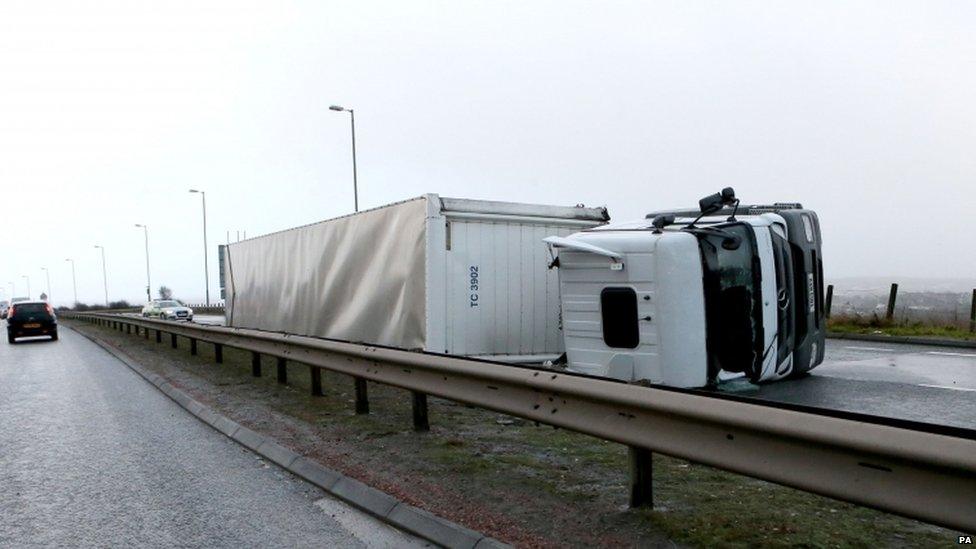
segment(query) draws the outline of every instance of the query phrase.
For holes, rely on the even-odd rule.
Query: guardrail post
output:
[[[193,338],[190,338],[190,354],[193,355],[197,355],[197,339]]]
[[[262,373],[261,368],[261,357],[260,353],[254,352],[251,353],[252,375],[255,377],[261,377]]]
[[[155,333],[155,337],[156,343],[161,343],[162,339],[161,340],[162,333],[158,328]]]
[[[829,319],[831,315],[832,302],[834,289],[833,285],[828,285],[827,288],[825,302],[825,317]]]
[[[630,479],[631,484],[630,499],[630,507],[634,508],[641,507],[653,507],[653,453],[649,450],[644,448],[629,446]]]
[[[277,382],[281,384],[287,384],[287,361],[285,358],[279,357],[277,359]]]
[[[976,333],[976,289],[973,289],[970,317],[970,325],[969,329],[971,333]]]
[[[311,384],[311,396],[323,396],[321,374],[321,369],[315,366],[309,365]]]
[[[418,432],[424,432],[429,431],[428,411],[427,394],[422,392],[412,391],[412,401],[413,423],[414,430]]]
[[[177,341],[177,336],[175,333],[171,333],[171,347],[175,349],[178,348]]]
[[[215,362],[219,364],[223,362],[223,345],[218,343],[214,343]]]
[[[144,338],[148,340],[149,338],[150,329],[147,327],[143,329]]]
[[[369,406],[366,380],[364,378],[356,377],[355,380],[355,414],[369,414]]]
[[[132,331],[132,325],[128,323],[125,324],[127,334],[131,335]]]
[[[892,320],[894,316],[895,306],[898,288],[898,284],[892,282],[889,297],[886,312],[886,320]]]

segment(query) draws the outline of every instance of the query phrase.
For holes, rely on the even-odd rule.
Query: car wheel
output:
[[[51,340],[54,341],[58,341],[59,338],[57,330],[56,330],[52,332],[51,336]]]
[[[8,333],[8,343],[10,344],[14,344],[15,342],[15,338],[12,334]]]

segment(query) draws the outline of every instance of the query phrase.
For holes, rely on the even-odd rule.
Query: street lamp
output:
[[[209,284],[208,251],[207,237],[206,206],[205,191],[190,189],[189,193],[198,193],[202,195],[203,217],[203,229],[204,251],[205,280],[206,290],[206,305],[210,307],[209,290]]]
[[[107,274],[105,256],[105,251],[104,247],[99,245],[95,245],[94,247],[101,250],[101,254],[103,267],[103,279],[105,302],[107,308],[109,306],[109,302],[107,290]]]
[[[50,286],[50,277],[49,270],[45,267],[41,267],[41,270],[45,271],[47,286],[47,300],[49,303],[53,303],[53,301]]]
[[[333,111],[342,112],[349,112],[351,117],[352,154],[354,187],[354,207],[356,212],[358,212],[358,187],[357,174],[356,151],[355,128],[354,110],[345,108],[337,105],[333,105],[328,108]]]
[[[78,302],[77,295],[77,291],[75,271],[75,264],[73,259],[69,258],[64,261],[71,262],[72,274],[73,288],[74,302],[74,306],[76,306]]]
[[[135,227],[142,228],[144,229],[145,243],[146,266],[147,274],[147,285],[146,289],[147,295],[147,302],[152,301],[151,294],[151,289],[150,266],[149,253],[148,230],[148,226],[141,224],[135,224]]]
[[[28,275],[22,275],[22,278],[26,279],[27,283],[27,296],[29,300],[31,295],[30,283],[30,279]]]

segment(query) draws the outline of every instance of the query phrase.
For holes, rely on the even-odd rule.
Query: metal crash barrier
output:
[[[368,413],[367,380],[412,391],[415,429],[427,429],[427,394],[559,427],[627,445],[631,448],[632,505],[651,503],[651,451],[664,454],[963,531],[976,531],[976,431],[796,406],[762,403],[742,397],[716,396],[686,390],[632,385],[607,379],[480,360],[254,330],[181,323],[99,313],[87,314],[65,313],[63,317],[113,327],[120,330],[155,331],[158,343],[162,333],[188,338],[194,351],[198,341],[215,345],[219,363],[224,345],[253,353],[253,375],[261,376],[260,354],[278,358],[278,380],[285,383],[284,360],[309,365],[313,394],[322,394],[319,368],[349,375],[356,380],[356,412]]]

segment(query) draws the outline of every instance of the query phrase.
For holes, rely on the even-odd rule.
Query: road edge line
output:
[[[353,478],[326,467],[308,457],[297,453],[279,444],[272,438],[241,425],[191,397],[163,377],[152,372],[120,349],[101,339],[83,332],[66,323],[68,328],[102,348],[182,408],[205,424],[234,441],[246,449],[259,455],[306,482],[318,487],[327,493],[397,528],[443,547],[471,549],[508,548],[512,546],[409,504]]]
[[[833,339],[876,342],[930,346],[971,349],[976,348],[976,341],[959,340],[944,338],[937,338],[913,336],[898,336],[879,334],[865,334],[841,332],[828,332],[826,336],[829,339]]]

